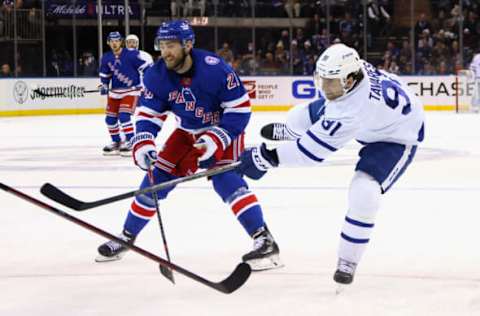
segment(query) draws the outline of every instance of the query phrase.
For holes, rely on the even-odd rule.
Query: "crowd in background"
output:
[[[317,57],[331,44],[341,42],[357,49],[362,56],[376,66],[394,73],[428,75],[449,74],[466,67],[479,47],[480,35],[480,0],[463,0],[463,61],[461,57],[459,38],[459,25],[462,14],[457,0],[431,0],[429,11],[418,15],[414,31],[414,43],[410,41],[409,30],[395,24],[395,6],[393,0],[369,0],[366,9],[367,32],[364,37],[362,1],[346,0],[330,0],[327,9],[326,0],[256,0],[255,17],[272,17],[281,19],[300,18],[306,19],[305,27],[293,28],[257,28],[255,44],[250,37],[237,36],[235,32],[226,32],[220,36],[217,53],[229,63],[242,75],[309,75],[313,73]],[[250,17],[252,13],[249,0],[218,0],[218,6],[213,7],[213,0],[184,0],[158,1],[146,0],[147,14],[174,18],[192,16],[212,16],[215,11],[218,16],[237,17]],[[78,76],[96,76],[98,64],[96,48],[80,47],[78,60],[74,61],[70,47],[56,47],[54,43],[48,45],[47,60],[47,76],[71,76],[75,65]],[[197,32],[197,47],[211,44],[207,49],[212,49],[212,32]],[[8,10],[12,10],[15,1],[3,0],[0,10],[0,40],[2,36],[2,17]],[[30,9],[39,7],[40,0],[17,0],[16,4],[17,8]],[[13,64],[0,60],[1,71],[0,76],[11,76]],[[20,52],[17,56],[18,74],[22,74],[24,60],[30,58],[27,53]],[[363,56],[364,42],[368,48],[368,56]],[[412,44],[414,49],[414,62],[412,65]],[[151,53],[156,54],[151,49],[145,48]],[[330,18],[327,26],[327,13]]]

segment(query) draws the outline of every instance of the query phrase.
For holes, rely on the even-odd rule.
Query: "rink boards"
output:
[[[95,90],[99,83],[98,78],[23,78],[13,79],[0,79],[0,116],[42,115],[103,113],[106,99],[98,93],[92,93],[91,90]],[[242,81],[248,91],[254,111],[283,111],[298,103],[311,101],[318,97],[312,78],[308,76],[299,77],[279,76],[257,76],[255,77],[241,77]],[[407,76],[401,77],[415,93],[422,99],[426,110],[443,111],[454,111],[457,104],[468,104],[473,92],[473,83],[466,80],[458,80],[455,75],[447,76]]]

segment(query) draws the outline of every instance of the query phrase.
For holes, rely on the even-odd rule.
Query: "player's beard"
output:
[[[182,50],[182,57],[177,60],[171,65],[167,62],[166,63],[167,68],[170,70],[178,70],[182,68],[185,62],[187,55],[188,54],[184,51],[186,50]]]

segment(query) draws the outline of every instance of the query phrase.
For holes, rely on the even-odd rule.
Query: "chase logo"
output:
[[[292,82],[292,94],[294,98],[301,99],[313,99],[321,96],[320,92],[316,90],[313,80],[296,80]]]
[[[206,56],[205,59],[204,59],[207,64],[211,65],[215,65],[219,63],[221,61],[217,58],[212,56]]]

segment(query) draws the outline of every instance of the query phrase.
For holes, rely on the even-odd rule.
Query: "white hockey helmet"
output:
[[[130,34],[125,38],[125,42],[128,43],[129,40],[131,40],[135,41],[136,44],[135,45],[138,50],[139,44],[139,38],[134,34]]]
[[[321,54],[316,63],[316,67],[314,75],[314,80],[318,90],[321,88],[321,79],[340,79],[345,91],[345,86],[347,79],[350,74],[358,72],[361,68],[361,61],[359,55],[355,49],[349,47],[341,43],[331,45]]]

